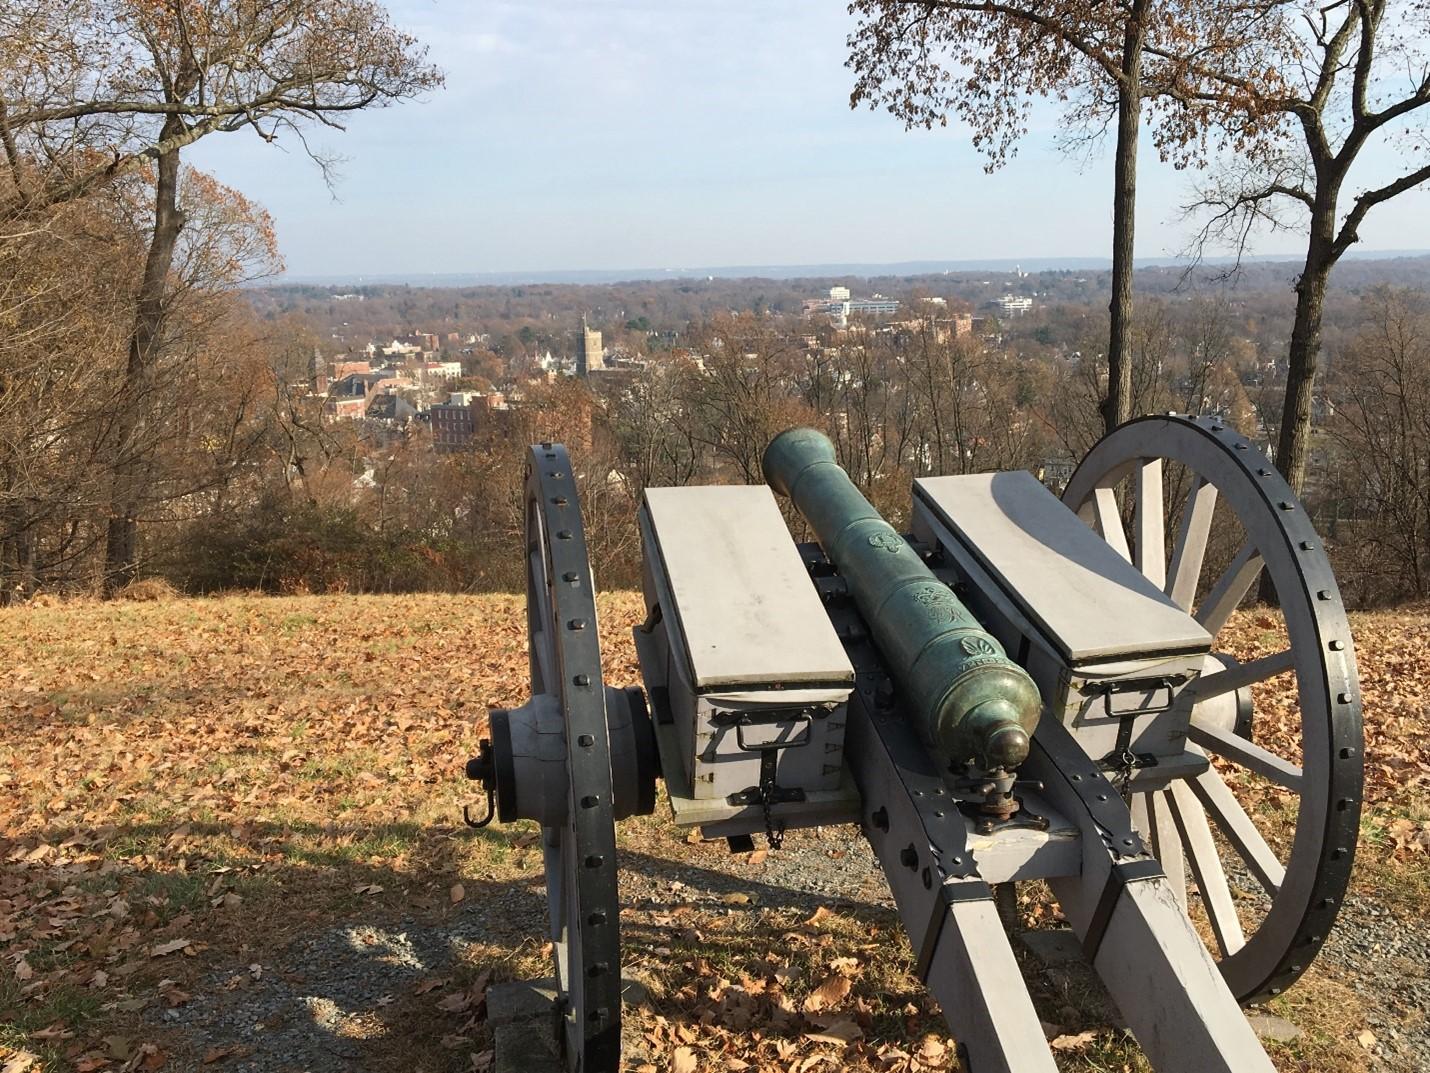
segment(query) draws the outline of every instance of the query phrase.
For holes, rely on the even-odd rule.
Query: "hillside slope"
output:
[[[543,974],[541,860],[531,828],[465,830],[460,805],[475,798],[460,769],[476,747],[488,707],[524,701],[526,659],[523,603],[511,596],[233,598],[47,605],[0,611],[0,636],[10,663],[0,693],[0,1068],[22,1070],[26,1054],[52,1069],[192,1069],[210,1061],[237,1070],[472,1070],[491,1062],[481,999],[488,980]],[[634,1019],[630,1047],[662,1070],[686,1047],[709,1069],[947,1069],[953,1061],[941,1017],[908,971],[910,957],[869,854],[849,829],[793,833],[783,852],[730,857],[722,846],[687,843],[658,815],[622,826],[625,959],[650,990]],[[1366,700],[1371,783],[1352,906],[1325,958],[1276,1008],[1306,1035],[1273,1051],[1283,1070],[1413,1069],[1430,1065],[1424,1016],[1430,950],[1421,950],[1429,916],[1430,768],[1424,719],[1430,610],[1353,616]],[[1141,1068],[1098,995],[1049,977],[1036,984],[1044,1016],[1066,1042],[1060,1058],[1067,1070]],[[638,682],[629,631],[642,610],[633,593],[603,597],[601,627],[609,682]],[[1276,642],[1255,610],[1239,616],[1237,642],[1245,656]],[[1026,927],[1051,923],[1053,910],[1030,888],[1021,904]],[[1274,690],[1257,704],[1290,715]]]

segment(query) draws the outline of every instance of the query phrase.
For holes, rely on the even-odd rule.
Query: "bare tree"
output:
[[[745,314],[719,316],[703,331],[705,374],[692,384],[693,395],[688,408],[695,414],[699,437],[718,459],[729,464],[742,483],[762,483],[762,456],[770,440],[791,425],[810,423],[814,416],[796,392],[800,355],[792,339],[773,329],[763,318]]]
[[[1240,254],[1258,229],[1305,229],[1307,245],[1303,268],[1295,283],[1296,309],[1289,350],[1288,375],[1276,457],[1277,465],[1296,490],[1304,488],[1321,345],[1324,301],[1332,268],[1359,239],[1358,230],[1372,209],[1430,181],[1430,146],[1424,121],[1430,112],[1430,64],[1427,60],[1427,6],[1424,0],[1338,0],[1326,6],[1298,3],[1270,5],[1260,37],[1263,46],[1246,57],[1225,56],[1220,66],[1196,60],[1201,87],[1187,96],[1213,108],[1212,119],[1228,128],[1277,122],[1278,152],[1235,156],[1200,192],[1192,209],[1206,215],[1195,248],[1229,241]],[[1344,198],[1357,164],[1366,148],[1398,141],[1406,156],[1398,176]],[[1259,78],[1268,67],[1279,73],[1273,80]]]
[[[302,140],[313,122],[337,128],[346,113],[416,94],[439,82],[414,40],[393,28],[383,7],[369,0],[80,0],[56,13],[38,5],[10,14],[20,45],[8,67],[13,73],[0,88],[0,140],[10,174],[0,193],[0,217],[25,220],[67,201],[84,196],[125,175],[153,167],[153,217],[129,342],[123,392],[110,431],[113,488],[106,546],[106,586],[111,589],[131,579],[136,569],[137,512],[142,498],[144,461],[142,412],[156,365],[165,346],[171,270],[185,219],[179,205],[180,155],[183,148],[212,133],[250,129],[268,142],[288,132]],[[36,58],[46,47],[58,45],[61,59],[58,76]],[[28,97],[10,103],[17,90]]]
[[[1380,289],[1366,299],[1368,322],[1335,369],[1327,390],[1336,405],[1326,428],[1336,449],[1337,471],[1330,490],[1342,500],[1337,510],[1343,555],[1352,560],[1352,573],[1365,598],[1409,593],[1421,598],[1430,593],[1430,306],[1420,294]]]
[[[687,405],[696,371],[689,363],[677,359],[648,365],[612,403],[609,416],[613,434],[619,446],[620,469],[633,497],[637,498],[649,486],[678,486],[690,483],[698,473],[703,460],[704,451],[696,436],[696,429]]]
[[[1132,355],[1133,262],[1137,155],[1144,105],[1176,99],[1179,108],[1154,110],[1154,140],[1164,157],[1182,165],[1198,160],[1206,141],[1194,118],[1206,105],[1199,99],[1204,67],[1244,50],[1264,5],[1180,3],[1168,0],[853,0],[849,9],[860,21],[849,41],[849,65],[858,75],[850,105],[882,106],[911,127],[944,125],[952,112],[972,129],[974,144],[988,155],[990,171],[1005,161],[1024,132],[1032,99],[1048,98],[1066,102],[1073,121],[1097,132],[1115,123],[1112,274],[1106,384],[1101,406],[1104,428],[1109,431],[1133,414]],[[1257,124],[1245,122],[1238,134],[1250,136]]]

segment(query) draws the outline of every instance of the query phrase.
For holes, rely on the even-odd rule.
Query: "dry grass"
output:
[[[192,1068],[200,1059],[191,1040],[155,1026],[154,1010],[193,1000],[216,972],[280,960],[295,937],[338,922],[409,918],[440,926],[463,911],[450,892],[461,881],[467,902],[540,877],[540,855],[525,828],[468,833],[457,820],[470,791],[459,772],[481,734],[487,706],[522,702],[526,661],[522,605],[517,597],[257,597],[187,600],[156,593],[135,601],[59,603],[0,612],[0,638],[11,657],[0,703],[0,1068],[8,1047],[34,1052],[50,1069]],[[639,1026],[660,1069],[680,1046],[765,1068],[950,1069],[953,1056],[937,1011],[910,975],[908,947],[887,911],[829,914],[815,921],[768,904],[737,911],[692,899],[692,904],[630,914],[628,953],[658,995]],[[1425,855],[1397,845],[1397,820],[1428,818],[1421,676],[1430,615],[1362,616],[1356,623],[1372,728],[1373,789],[1357,889],[1425,916]],[[499,977],[543,971],[539,947],[495,941],[469,949],[440,990],[399,996],[391,1011],[374,1011],[367,1069],[457,1070],[481,1061],[488,1040],[474,1011],[440,1007],[488,967]],[[1353,984],[1313,973],[1279,1008],[1309,1034],[1275,1056],[1285,1070],[1353,1070],[1359,1017]],[[1092,1042],[1059,1058],[1067,1070],[1141,1069],[1135,1046],[1108,1027],[1098,996],[1041,986],[1040,1002],[1067,1032],[1097,1029]],[[639,681],[628,631],[640,613],[636,596],[615,593],[600,606],[609,681]],[[697,865],[716,851],[685,843],[657,818],[624,825],[623,844],[632,852]],[[856,1023],[867,1039],[849,1048],[807,1037],[820,1022]],[[835,977],[849,980],[848,992],[826,1008],[808,997]],[[188,946],[155,956],[178,938]]]

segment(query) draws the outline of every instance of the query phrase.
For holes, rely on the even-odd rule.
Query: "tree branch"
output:
[[[1360,239],[1356,230],[1367,214],[1374,206],[1406,192],[1423,183],[1430,182],[1430,163],[1384,186],[1360,194],[1341,227],[1332,247],[1332,256],[1337,259],[1352,245]]]

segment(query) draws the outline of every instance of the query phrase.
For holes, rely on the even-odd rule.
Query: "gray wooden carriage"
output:
[[[914,481],[911,534],[895,534],[851,486],[819,433],[791,429],[766,453],[766,476],[806,517],[818,542],[795,544],[770,486],[648,489],[640,512],[646,621],[634,631],[644,688],[603,684],[592,579],[569,457],[558,444],[532,447],[526,493],[531,702],[491,714],[491,738],[468,767],[500,820],[533,819],[542,825],[555,965],[557,1050],[569,1070],[618,1069],[621,982],[614,822],[655,808],[655,780],[663,778],[674,823],[741,846],[803,826],[857,824],[885,872],[924,982],[940,1003],[969,1070],[1050,1073],[1055,1067],[995,906],[995,886],[1044,879],[1155,1069],[1191,1073],[1272,1068],[1240,1008],[1292,985],[1324,943],[1345,891],[1355,846],[1362,781],[1360,704],[1350,631],[1324,550],[1303,508],[1265,457],[1233,428],[1215,419],[1171,415],[1133,420],[1094,446],[1058,498],[1027,472],[930,477]],[[1225,628],[1233,612],[1265,577],[1280,609],[1258,639],[1266,653],[1229,652]],[[1278,676],[1297,702],[1291,722],[1257,712],[1258,685]],[[1274,831],[1264,830],[1243,799],[1272,790],[1283,804]]]

